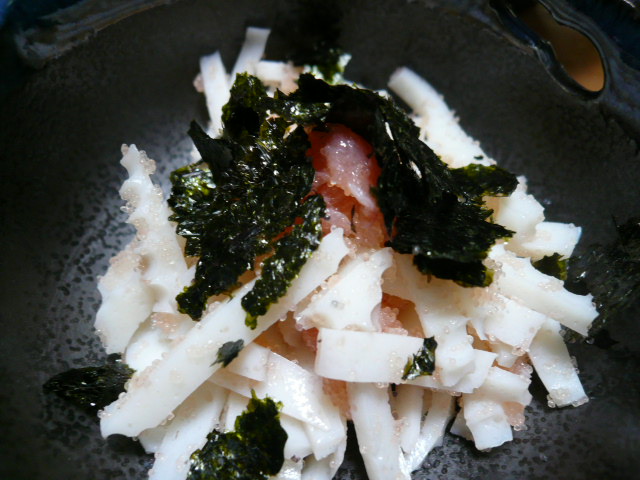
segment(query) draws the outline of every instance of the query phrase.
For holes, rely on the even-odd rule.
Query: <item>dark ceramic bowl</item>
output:
[[[0,336],[0,479],[141,479],[152,460],[134,442],[121,438],[101,439],[96,420],[41,390],[43,382],[58,371],[99,362],[105,357],[91,327],[99,301],[95,278],[104,272],[109,258],[133,235],[123,224],[117,189],[125,174],[118,162],[121,143],[135,143],[159,163],[159,179],[186,158],[190,145],[185,134],[190,119],[205,120],[204,100],[192,87],[199,56],[220,49],[229,67],[240,47],[246,26],[280,26],[291,2],[232,0],[185,0],[147,10],[118,22],[31,74],[0,103],[2,332]],[[640,182],[640,49],[638,11],[631,1],[544,1],[558,19],[589,35],[603,57],[607,83],[601,93],[584,92],[563,73],[546,45],[522,24],[505,3],[467,0],[427,1],[342,1],[341,44],[354,56],[347,77],[378,89],[397,66],[408,65],[428,79],[459,114],[463,126],[504,166],[528,177],[531,191],[544,202],[549,220],[577,223],[585,228],[579,251],[586,251],[590,244],[610,241],[614,237],[613,216],[620,221],[640,212],[638,186]],[[590,400],[586,406],[559,410],[547,408],[544,388],[534,379],[534,402],[527,412],[528,431],[515,432],[515,440],[486,454],[475,451],[470,443],[447,434],[442,448],[434,450],[415,479],[631,479],[640,473],[640,333],[637,304],[607,326],[614,346],[572,344]],[[366,479],[353,440],[339,479]],[[288,52],[283,36],[275,33],[268,47],[268,57],[280,58]]]

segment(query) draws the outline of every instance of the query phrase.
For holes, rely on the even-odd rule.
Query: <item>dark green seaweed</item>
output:
[[[269,398],[259,399],[253,393],[246,410],[235,420],[235,431],[223,433],[214,431],[209,434],[205,446],[192,454],[188,480],[264,480],[280,471],[284,461],[284,446],[288,436],[280,424],[279,415],[280,405]]]

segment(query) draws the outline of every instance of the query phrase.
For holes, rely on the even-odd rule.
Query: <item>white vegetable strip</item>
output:
[[[472,346],[472,337],[467,333],[466,324],[467,318],[461,316],[449,319],[450,326],[441,333],[435,335],[437,346],[435,353],[435,364],[436,368],[435,373],[439,378],[440,382],[447,387],[451,387],[458,383],[466,375],[474,371],[474,350]]]
[[[513,347],[498,341],[490,342],[491,351],[497,354],[496,361],[497,364],[503,367],[508,368],[512,367],[516,360],[517,360],[518,356],[513,353],[514,351]]]
[[[393,408],[396,414],[400,428],[399,434],[401,448],[405,452],[410,452],[414,447],[420,433],[420,428],[422,417],[424,389],[412,385],[404,384],[402,385],[397,385],[395,395],[392,399]]]
[[[581,235],[581,228],[571,224],[544,221],[536,225],[534,234],[522,240],[517,239],[509,241],[508,248],[520,256],[531,257],[532,260],[538,260],[545,256],[549,256],[557,253],[566,258],[570,257]]]
[[[284,449],[284,455],[285,459],[297,458],[301,459],[306,457],[312,453],[311,445],[308,437],[306,433],[302,422],[287,415],[280,413],[280,422],[282,427],[286,432],[288,436]]]
[[[549,393],[549,397],[554,404],[559,407],[570,405],[577,406],[587,402],[588,398],[584,390],[565,344],[560,333],[560,326],[558,322],[549,319],[540,330],[532,342],[529,353],[529,357],[537,373]]]
[[[222,389],[210,384],[204,384],[193,393],[176,411],[174,419],[170,422],[160,447],[156,454],[156,460],[152,469],[149,473],[150,480],[182,480],[186,478],[190,467],[189,462],[190,456],[194,451],[203,447],[206,442],[206,437],[213,429],[218,427],[220,415],[227,399],[227,393]]]
[[[123,358],[124,362],[137,372],[141,372],[148,367],[155,361],[160,359],[170,348],[170,343],[159,329],[153,328],[150,320],[146,320],[140,327],[131,339],[124,353]]]
[[[528,390],[530,379],[521,375],[517,375],[498,367],[492,367],[489,372],[484,382],[477,392],[500,402],[515,402],[525,406],[529,404],[532,398]]]
[[[471,393],[476,389],[480,387],[484,382],[493,362],[496,357],[495,353],[474,349],[474,364],[473,371],[464,376],[459,382],[452,386],[445,386],[434,376],[422,376],[407,382],[410,384],[420,386],[434,390],[443,390],[448,392]]]
[[[234,392],[229,392],[221,421],[220,429],[226,432],[233,431],[235,430],[235,422],[238,416],[239,416],[246,410],[249,400],[249,398],[245,396],[237,394]]]
[[[391,90],[398,95],[420,116],[419,125],[426,134],[426,143],[447,163],[454,168],[462,167],[472,163],[493,164],[492,160],[488,159],[477,142],[468,136],[461,128],[453,112],[446,104],[442,97],[428,82],[406,67],[395,70],[388,83]]]
[[[391,248],[383,248],[372,254],[362,254],[349,262],[336,274],[337,280],[330,282],[330,287],[317,293],[312,299],[309,305],[300,314],[299,324],[305,328],[316,327],[325,327],[335,329],[350,329],[366,331],[377,331],[380,327],[372,322],[372,312],[376,306],[380,304],[382,297],[382,273],[392,265]]]
[[[476,393],[469,395],[464,395],[464,417],[467,426],[473,437],[476,447],[480,450],[484,450],[498,446],[513,439],[512,431],[503,407],[498,401]]]
[[[360,449],[367,471],[370,480],[393,480],[410,479],[410,474],[401,467],[404,461],[396,431],[396,423],[391,412],[388,396],[388,388],[380,388],[374,384],[366,383],[348,383],[348,392],[352,418],[356,432]]]
[[[531,195],[527,193],[526,179],[523,177],[518,177],[519,183],[517,187],[511,195],[507,197],[500,197],[495,199],[492,204],[495,205],[496,210],[493,216],[495,222],[517,233],[514,237],[525,238],[534,233],[537,225],[544,220],[544,207]]]
[[[419,437],[414,448],[406,456],[406,467],[410,473],[419,468],[433,447],[441,445],[446,427],[454,413],[454,398],[445,393],[434,392],[432,395],[431,404],[426,417],[421,427]]]
[[[294,461],[286,458],[279,473],[275,476],[269,477],[270,480],[300,480],[303,464],[302,460]]]
[[[215,52],[214,54],[201,57],[200,62],[200,67],[207,107],[211,124],[209,134],[215,138],[219,136],[223,128],[222,121],[222,108],[228,101],[230,96],[229,85],[229,77],[226,71],[219,52]]]
[[[140,443],[143,447],[146,453],[155,453],[159,449],[162,442],[167,429],[171,422],[168,422],[163,425],[158,426],[150,429],[145,430],[139,434],[138,439]]]
[[[528,349],[530,344],[541,325],[544,323],[547,317],[543,314],[529,308],[514,300],[512,300],[501,295],[495,297],[496,308],[491,310],[485,319],[484,324],[484,331],[490,340],[498,340],[512,347],[518,351],[520,355],[524,354]]]
[[[305,459],[305,464],[302,473],[302,480],[332,480],[343,461],[346,448],[347,439],[346,438],[341,442],[339,443],[331,454],[319,460],[315,456],[311,456]]]
[[[564,289],[562,281],[542,273],[533,267],[528,259],[517,257],[512,253],[505,250],[503,245],[495,245],[488,255],[499,265],[500,272],[494,279],[499,291],[504,295],[514,299],[518,299],[525,305],[558,321],[567,327],[572,329],[581,334],[586,335],[589,327],[598,314],[593,304],[591,295],[582,296],[574,294]]]
[[[270,31],[269,29],[249,27],[246,32],[245,40],[232,71],[229,88],[235,81],[237,74],[245,72],[254,75],[256,66],[264,54],[264,52]]]
[[[465,421],[463,408],[462,407],[456,416],[449,430],[450,433],[464,438],[468,440],[473,441],[473,437],[470,430],[468,428]]]
[[[470,337],[467,333],[466,325],[469,319],[463,313],[466,306],[464,289],[448,281],[434,279],[430,281],[413,266],[411,255],[394,254],[395,268],[395,276],[386,278],[384,289],[387,293],[405,298],[413,302],[424,332],[427,337],[434,336],[438,344],[436,351],[436,374],[443,385],[451,387],[474,368],[474,355]]]
[[[237,356],[228,366],[218,372],[227,371],[257,381],[264,381],[267,377],[267,368],[270,350],[257,344],[253,343],[244,347]]]
[[[131,212],[127,221],[136,227],[138,241],[136,251],[141,255],[144,266],[141,274],[153,291],[155,300],[153,311],[175,313],[176,309],[175,297],[183,287],[182,282],[187,270],[186,263],[173,226],[168,219],[171,212],[163,197],[162,190],[151,182],[150,175],[155,171],[155,162],[147,157],[145,153],[137,150],[134,144],[129,147],[123,147],[123,156],[121,163],[127,170],[129,177],[123,184],[120,190],[120,195],[127,203],[127,208]]]
[[[285,358],[270,351],[267,361],[267,373],[264,381],[258,382],[237,375],[225,369],[220,369],[213,374],[210,381],[243,396],[249,398],[253,389],[259,398],[269,397],[283,403],[282,412],[297,419],[310,424],[323,431],[327,431],[342,424],[337,409],[323,391],[322,380],[317,376]]]
[[[96,315],[95,327],[107,354],[123,352],[138,327],[150,314],[155,301],[152,290],[143,280],[140,271],[141,256],[135,252],[137,240],[134,240],[121,252],[111,259],[109,268],[104,276],[98,281],[98,289],[102,298],[102,303]]]
[[[401,383],[403,372],[408,360],[419,351],[423,343],[423,338],[376,332],[363,332],[344,330],[337,330],[321,328],[318,335],[318,348],[316,356],[315,370],[318,375],[328,378],[353,382],[370,382]]]
[[[267,328],[281,318],[300,301],[320,285],[323,281],[337,270],[338,265],[348,250],[342,237],[342,231],[337,229],[322,239],[318,248],[302,268],[299,275],[292,283],[286,295],[270,308],[266,315],[259,318],[257,328],[251,331],[244,325],[245,313],[240,302],[252,284],[242,289],[229,301],[220,305],[207,315],[161,360],[133,378],[125,395],[101,411],[101,430],[104,437],[118,432],[133,437],[145,429],[158,425],[190,394],[221,366],[214,361],[218,350],[224,343],[241,339],[248,344]],[[181,375],[177,382],[176,375]]]

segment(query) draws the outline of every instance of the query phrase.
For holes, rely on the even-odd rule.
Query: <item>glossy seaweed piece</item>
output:
[[[256,257],[270,252],[274,246],[274,239],[303,214],[302,200],[310,191],[314,173],[310,160],[306,155],[309,145],[304,129],[288,131],[289,124],[279,119],[267,118],[267,110],[263,105],[267,97],[263,87],[255,77],[239,75],[230,101],[224,108],[225,136],[219,139],[211,139],[197,124],[193,123],[189,132],[202,156],[202,162],[175,171],[171,177],[173,188],[169,203],[175,213],[170,218],[177,223],[177,232],[187,239],[186,254],[199,255],[195,279],[177,298],[180,311],[188,314],[194,319],[199,319],[210,296],[229,292],[237,286],[240,275],[253,268]]]
[[[432,375],[435,369],[435,351],[437,347],[437,341],[433,338],[425,338],[422,346],[419,351],[410,358],[404,368],[402,379],[405,380],[411,380],[421,376]]]
[[[291,283],[297,276],[304,263],[318,247],[322,236],[322,229],[321,220],[325,214],[325,204],[323,198],[319,195],[314,195],[306,200],[302,207],[301,216],[305,221],[294,226],[292,231],[276,242],[273,255],[266,259],[263,266],[261,275],[252,289],[242,300],[242,305],[247,313],[245,322],[247,326],[253,329],[257,327],[257,317],[265,314],[270,306],[285,294]]]
[[[191,464],[187,480],[266,480],[269,476],[276,475],[280,470],[284,461],[284,446],[288,436],[280,424],[279,415],[280,405],[269,398],[259,399],[253,393],[246,410],[236,419],[234,431],[222,433],[214,430],[208,436],[205,446],[191,454]]]
[[[125,391],[125,384],[135,372],[125,364],[120,362],[115,362],[102,365],[72,369],[58,374],[49,379],[43,386],[44,392],[51,392],[89,412],[95,413],[115,401],[121,393]]]

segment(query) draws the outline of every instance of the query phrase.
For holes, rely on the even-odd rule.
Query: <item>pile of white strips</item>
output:
[[[186,479],[191,453],[204,445],[208,433],[214,429],[232,430],[236,417],[245,409],[252,392],[282,402],[281,422],[288,435],[284,466],[275,479],[331,480],[343,460],[346,442],[346,419],[323,389],[323,378],[346,381],[350,412],[370,480],[409,479],[411,472],[420,467],[430,450],[441,443],[446,426],[455,415],[450,431],[473,441],[480,451],[498,446],[512,439],[512,429],[525,429],[523,409],[532,400],[528,388],[533,366],[547,389],[550,406],[578,406],[588,400],[560,333],[561,325],[585,335],[597,313],[589,296],[577,296],[565,290],[561,281],[533,269],[531,261],[557,252],[568,258],[581,234],[578,226],[544,221],[543,207],[528,193],[523,177],[511,197],[490,199],[495,221],[516,232],[510,240],[493,246],[486,263],[496,272],[491,287],[466,289],[451,282],[428,278],[413,268],[410,256],[397,254],[388,248],[368,252],[354,251],[339,228],[326,235],[283,297],[259,318],[256,330],[247,329],[240,301],[255,280],[238,289],[231,297],[217,297],[198,323],[177,312],[175,297],[194,276],[194,267],[183,257],[183,243],[168,220],[170,212],[161,191],[148,177],[154,170],[154,163],[133,145],[123,148],[122,164],[130,174],[120,192],[138,236],[112,262],[98,286],[103,299],[95,324],[108,353],[122,353],[124,361],[137,371],[118,400],[100,412],[102,435],[121,434],[138,438],[146,450],[156,455],[150,479]],[[393,74],[388,86],[412,108],[424,140],[452,168],[475,162],[487,165],[495,163],[460,128],[456,118],[433,88],[411,71],[402,67]],[[259,76],[267,85],[291,91],[298,71],[286,63],[261,61],[269,30],[251,28],[231,75],[226,72],[218,53],[202,58],[196,86],[205,93],[211,119],[210,132],[217,136],[221,127],[221,111],[236,73],[245,71]],[[383,293],[405,298],[416,307],[399,320],[418,326],[424,336],[437,339],[435,374],[404,382],[401,378],[405,364],[422,346],[423,338],[380,332],[380,304]],[[294,362],[254,342],[261,333],[293,314],[298,329],[319,328],[316,355],[302,347]],[[246,347],[226,369],[213,361],[223,343],[242,339]],[[292,350],[298,340],[291,336]]]

